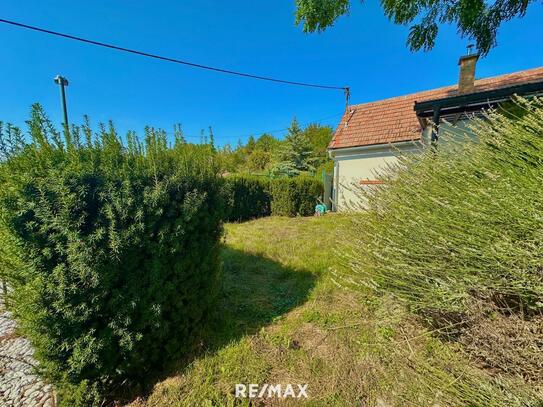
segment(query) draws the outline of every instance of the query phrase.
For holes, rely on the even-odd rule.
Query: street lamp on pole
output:
[[[61,104],[63,112],[63,120],[64,120],[63,124],[65,128],[66,131],[68,131],[68,117],[66,101],[65,90],[65,86],[68,86],[68,80],[60,75],[58,75],[54,78],[54,82],[59,85],[60,91],[61,100]]]

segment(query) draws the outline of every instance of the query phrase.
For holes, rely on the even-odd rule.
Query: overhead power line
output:
[[[349,94],[349,88],[340,86],[330,86],[326,85],[302,82],[292,81],[256,75],[219,68],[200,64],[181,60],[156,54],[141,51],[101,42],[46,29],[0,18],[0,22],[14,26],[73,40],[98,46],[147,57],[207,70],[259,80],[267,81],[291,85],[344,91],[347,98]]]
[[[219,136],[215,135],[215,140],[228,140],[237,139],[241,140],[250,136],[254,136],[266,134],[273,134],[281,132],[288,131],[289,127],[285,128],[265,131],[260,131],[249,133],[242,135],[233,135],[231,136],[227,135],[223,136],[219,135]],[[343,115],[343,113],[339,113],[332,115],[318,119],[305,122],[299,124],[302,126],[306,126],[313,123],[317,123],[319,124],[323,121],[338,117]],[[183,137],[190,139],[201,139],[203,136],[184,135]]]
[[[255,132],[246,134],[238,137],[243,138],[248,137],[252,135],[254,136],[258,134],[272,134],[281,132],[289,130],[289,126],[285,128],[272,130]],[[302,126],[306,126],[313,123],[319,123],[325,120],[331,119],[343,115],[343,113],[338,113],[333,115],[314,120],[305,122],[300,124]]]

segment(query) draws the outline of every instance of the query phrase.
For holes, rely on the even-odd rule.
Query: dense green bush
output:
[[[543,311],[543,107],[542,100],[526,101],[518,99],[517,103],[525,112],[520,116],[512,117],[495,112],[474,124],[473,130],[479,141],[471,142],[469,136],[443,136],[450,141],[443,143],[441,139],[437,151],[427,150],[423,155],[402,156],[398,169],[382,174],[387,186],[367,195],[370,210],[358,220],[354,235],[349,237],[352,247],[343,251],[353,269],[346,280],[380,289],[407,301],[414,308],[455,322],[471,311],[473,304],[485,303],[511,310],[521,310],[524,315]]]
[[[11,297],[14,313],[23,332],[33,344],[41,367],[48,378],[64,386],[58,394],[65,395],[73,389],[73,397],[64,400],[65,404],[75,403],[92,404],[92,394],[104,395],[123,384],[133,384],[182,355],[190,348],[213,301],[219,274],[219,246],[227,204],[224,182],[217,174],[218,170],[210,146],[185,145],[180,139],[168,148],[165,133],[147,127],[143,143],[130,132],[124,145],[111,124],[108,128],[102,126],[95,137],[87,124],[74,128],[64,138],[55,130],[39,106],[34,106],[29,124],[29,141],[8,131],[1,132],[0,195],[1,232],[3,249],[18,256],[9,264],[20,266],[8,272],[13,291]]]
[[[231,209],[229,219],[233,221],[242,221],[271,215],[278,216],[308,216],[313,214],[316,203],[323,193],[323,186],[321,181],[310,176],[284,177],[271,180],[267,178],[251,176],[235,176],[226,178],[229,187],[231,196]]]
[[[321,181],[311,177],[305,176],[300,176],[291,178],[280,178],[272,181],[270,186],[271,200],[271,211],[272,215],[283,216],[307,216],[313,214],[315,206],[319,198],[321,198],[323,193],[323,185]]]
[[[227,178],[227,183],[230,189],[232,198],[229,220],[237,222],[271,215],[271,198],[269,192],[270,181],[268,178],[252,176],[233,176]]]

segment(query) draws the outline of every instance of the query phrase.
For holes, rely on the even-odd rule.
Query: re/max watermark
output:
[[[238,398],[303,398],[308,398],[308,384],[235,384],[235,397]]]

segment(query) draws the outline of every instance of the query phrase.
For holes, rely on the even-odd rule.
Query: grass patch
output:
[[[484,369],[469,358],[459,345],[444,343],[435,337],[401,306],[387,296],[377,297],[369,292],[348,290],[334,284],[332,276],[341,266],[335,254],[338,243],[353,221],[348,216],[330,215],[317,218],[287,218],[271,217],[245,223],[227,225],[227,237],[222,255],[224,263],[223,292],[216,318],[198,356],[172,376],[158,383],[148,397],[134,402],[132,406],[218,406],[249,405],[249,401],[234,399],[235,383],[308,383],[308,400],[253,400],[251,405],[277,405],[338,406],[360,405],[375,406],[538,406],[542,396],[541,390],[511,375]]]

